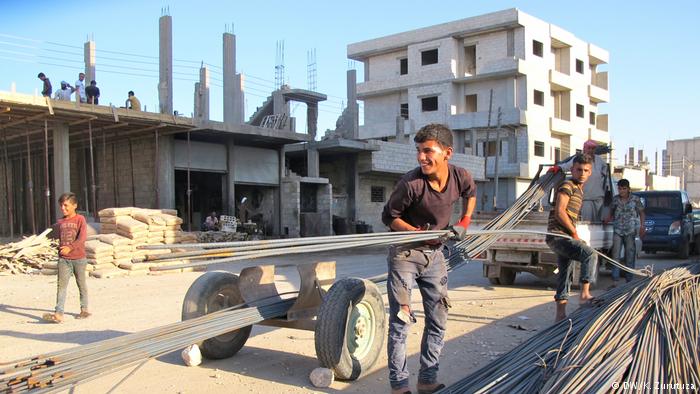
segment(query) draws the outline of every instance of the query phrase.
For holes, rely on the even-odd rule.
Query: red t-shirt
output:
[[[59,219],[56,225],[60,247],[67,246],[71,248],[71,250],[69,254],[60,257],[71,260],[86,258],[85,247],[85,243],[87,236],[87,227],[85,218],[81,215],[78,214],[71,218],[65,218]]]

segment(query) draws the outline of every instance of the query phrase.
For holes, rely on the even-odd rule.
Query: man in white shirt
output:
[[[78,100],[82,103],[87,103],[87,99],[84,80],[85,80],[85,74],[81,72],[80,74],[79,72],[79,79],[75,82],[76,100],[77,102]]]
[[[55,100],[70,101],[71,99],[71,94],[76,90],[65,81],[61,81],[61,89],[57,90],[54,97]]]

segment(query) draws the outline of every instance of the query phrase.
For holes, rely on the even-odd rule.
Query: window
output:
[[[534,104],[542,106],[544,105],[544,94],[543,92],[538,90],[534,90]]]
[[[408,103],[402,103],[404,104],[400,104],[400,116],[405,119],[409,119],[409,110]]]
[[[595,125],[596,115],[593,111],[589,112],[589,121],[590,125]]]
[[[317,185],[315,184],[301,183],[300,188],[300,211],[303,213],[313,213],[317,212]]]
[[[371,202],[374,202],[381,203],[385,202],[385,187],[377,186],[371,186]]]
[[[576,59],[576,72],[583,74],[584,72],[584,64],[582,60],[578,59]]]
[[[467,95],[465,96],[466,102],[465,112],[469,113],[476,112],[477,112],[477,95],[475,94],[470,94],[472,95]]]
[[[576,104],[576,116],[580,118],[584,118],[584,106],[580,104]]]
[[[438,110],[438,98],[437,96],[434,96],[430,97],[426,97],[421,99],[422,105],[422,110],[423,112],[436,111]]]
[[[429,50],[421,52],[421,65],[423,66],[427,65],[436,64],[438,63],[438,50],[437,48],[435,49]]]
[[[465,58],[465,75],[472,75],[476,74],[476,45],[471,45],[469,46],[465,46],[464,50]]]
[[[482,142],[482,151],[487,153],[483,156],[495,156],[496,154],[496,142],[495,140],[493,141],[488,141],[488,147],[486,141]],[[503,141],[500,141],[499,150],[499,156],[502,156],[503,152]]]
[[[557,147],[555,148],[554,149],[554,161],[555,163],[560,161],[561,159],[561,149]]]
[[[544,142],[540,141],[534,141],[534,155],[540,157],[544,157],[545,153],[544,144]]]
[[[400,61],[400,75],[404,75],[408,74],[408,59],[406,58],[402,58],[398,61]]]
[[[539,57],[543,57],[543,43],[536,40],[533,40],[532,45],[533,43],[533,54]]]

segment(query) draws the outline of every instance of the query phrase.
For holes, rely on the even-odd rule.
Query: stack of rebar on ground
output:
[[[616,288],[604,294],[590,307],[579,308],[566,319],[546,329],[495,361],[440,392],[446,393],[601,393],[621,391],[668,392],[697,392],[700,384],[700,264],[674,268],[650,278],[644,278]]]
[[[18,242],[0,245],[0,272],[8,272],[12,274],[28,273],[33,272],[37,269],[51,270],[54,274],[58,258],[57,249],[57,241],[46,237],[52,230],[47,228],[45,231],[38,235],[29,236]]]
[[[69,349],[0,365],[0,393],[18,393],[34,390],[49,392],[59,391],[68,386],[94,379],[105,373],[135,365],[146,360],[183,348],[193,343],[251,325],[266,319],[283,315],[295,301],[290,299],[259,305],[236,306],[189,320]]]

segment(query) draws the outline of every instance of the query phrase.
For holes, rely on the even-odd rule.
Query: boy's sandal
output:
[[[90,317],[91,315],[92,314],[87,311],[81,311],[80,314],[76,315],[75,314],[75,319],[84,319]]]
[[[42,318],[43,320],[49,322],[56,323],[60,323],[62,322],[62,318],[60,317],[55,313],[47,313],[42,316]]]

